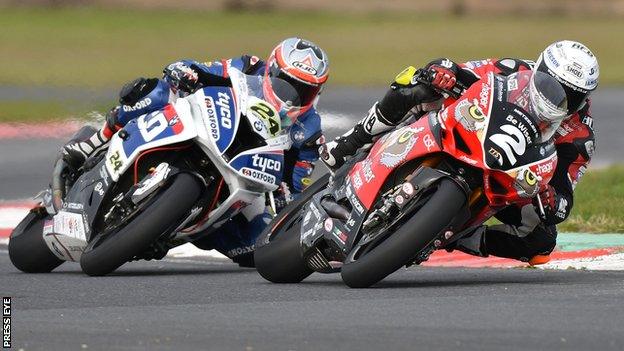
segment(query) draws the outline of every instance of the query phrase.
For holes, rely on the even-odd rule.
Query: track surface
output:
[[[87,349],[137,349],[164,350],[173,349],[250,350],[403,350],[426,349],[499,350],[563,349],[568,350],[621,350],[624,346],[622,328],[624,316],[624,272],[550,271],[519,269],[467,269],[421,268],[402,270],[373,289],[351,290],[344,286],[337,275],[314,275],[300,285],[274,285],[264,282],[253,270],[241,269],[229,263],[180,263],[166,262],[129,264],[114,277],[89,278],[81,274],[77,265],[68,265],[58,272],[45,275],[26,275],[17,272],[11,267],[6,253],[0,253],[0,276],[3,296],[13,296],[13,340],[15,348],[50,350]]]

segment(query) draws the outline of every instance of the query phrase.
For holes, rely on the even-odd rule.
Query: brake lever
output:
[[[539,213],[539,215],[543,222],[546,218],[546,216],[543,204],[540,196],[538,194],[537,197],[537,201]]]

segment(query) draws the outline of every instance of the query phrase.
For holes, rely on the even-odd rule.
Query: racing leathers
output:
[[[495,216],[504,224],[480,227],[464,234],[462,238],[448,246],[447,250],[458,249],[468,253],[485,257],[491,255],[527,261],[533,264],[545,263],[556,244],[556,225],[567,219],[573,204],[573,189],[586,170],[594,151],[595,141],[589,99],[581,110],[566,118],[561,124],[554,137],[558,158],[557,166],[547,191],[540,193],[544,214],[533,205],[521,207],[510,205]],[[321,148],[321,158],[330,168],[337,169],[345,160],[344,155],[353,155],[357,149],[370,142],[378,135],[392,129],[411,113],[420,114],[425,111],[438,109],[443,105],[450,105],[455,99],[447,98],[429,87],[433,86],[441,88],[447,92],[458,92],[452,88],[467,88],[490,73],[505,75],[532,68],[532,62],[516,59],[488,59],[457,64],[447,59],[434,60],[422,71],[445,75],[443,79],[429,78],[423,85],[415,68],[411,67],[400,73],[384,97],[371,108],[368,115],[346,134]]]
[[[245,55],[231,59],[201,63],[196,61],[188,60],[177,61],[165,67],[163,79],[151,78],[139,78],[125,85],[120,92],[120,105],[114,108],[107,114],[104,126],[95,134],[86,140],[69,144],[64,147],[63,156],[66,161],[75,167],[79,167],[87,157],[106,148],[112,135],[132,120],[142,115],[162,108],[176,99],[191,94],[201,87],[214,86],[232,86],[228,74],[228,68],[233,67],[248,75],[262,76],[265,70],[264,62],[254,56]],[[281,191],[276,197],[277,206],[284,205],[290,193],[295,196],[311,183],[310,177],[314,168],[314,164],[318,159],[318,144],[322,137],[320,117],[314,106],[294,120],[282,117],[282,127],[287,129],[292,141],[292,147],[284,152],[283,181]],[[218,228],[216,232],[193,243],[200,248],[217,250],[243,266],[253,266],[253,249],[257,237],[271,219],[264,203],[264,199],[259,199],[256,203],[252,204]]]
[[[527,261],[532,264],[540,264],[548,261],[548,256],[555,247],[557,234],[556,225],[567,219],[573,205],[573,190],[587,169],[595,148],[595,139],[590,108],[591,103],[588,99],[585,105],[577,112],[567,117],[556,131],[554,138],[558,159],[555,171],[547,190],[539,195],[543,208],[542,214],[537,203],[521,207],[512,205],[499,212],[496,216],[503,224],[481,227],[458,241],[455,247],[461,251],[485,257],[491,255]],[[493,59],[466,62],[458,65],[447,59],[433,61],[430,65],[442,64],[456,73],[457,81],[468,87],[491,72],[503,75],[508,75],[515,72],[532,69],[532,62],[516,59],[506,58],[501,60]]]

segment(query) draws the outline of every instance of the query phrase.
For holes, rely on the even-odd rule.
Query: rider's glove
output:
[[[450,69],[436,64],[434,64],[428,67],[429,73],[431,77],[431,85],[435,88],[445,91],[450,91],[455,85],[457,81],[456,74]]]
[[[288,185],[284,182],[282,182],[279,188],[274,191],[274,198],[276,215],[278,213],[292,201],[293,197],[291,193]]]
[[[174,91],[176,92],[180,91],[187,94],[193,93],[199,86],[198,73],[192,68],[181,62],[176,62],[167,66],[163,71],[163,79],[168,82]]]
[[[562,197],[558,196],[555,189],[551,185],[547,185],[545,189],[538,194],[543,209],[543,213],[540,213],[539,204],[536,197],[534,201],[534,205],[538,210],[542,221],[547,224],[556,224],[564,220],[567,216],[567,201]],[[566,202],[562,206],[558,205],[562,202]]]
[[[409,111],[413,109],[428,110],[435,109],[428,106],[431,105],[439,105],[435,103],[440,101],[441,95],[428,84],[421,84],[419,80],[420,71],[412,67],[409,67],[396,77],[390,88],[379,102],[377,106],[378,112],[388,124],[396,125],[400,123]]]

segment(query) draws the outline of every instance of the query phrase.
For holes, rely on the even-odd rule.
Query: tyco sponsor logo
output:
[[[281,162],[279,161],[268,158],[265,158],[256,154],[252,156],[252,165],[255,167],[261,168],[263,172],[266,172],[266,170],[280,171],[281,169]]]
[[[219,107],[219,111],[221,119],[221,124],[224,128],[228,129],[232,129],[232,118],[230,110],[230,96],[227,94],[222,92],[218,92],[218,98],[215,104]]]
[[[11,297],[3,297],[3,348],[11,348],[11,312],[12,314],[11,307]]]

